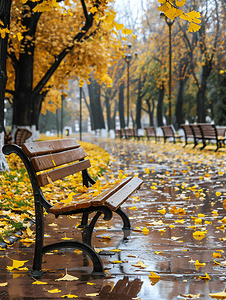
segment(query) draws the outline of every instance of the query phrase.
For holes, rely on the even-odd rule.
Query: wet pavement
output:
[[[45,255],[43,266],[45,272],[39,283],[29,276],[28,270],[7,270],[7,266],[12,266],[13,260],[26,261],[23,267],[31,269],[34,244],[24,244],[19,241],[5,251],[0,251],[0,299],[55,299],[68,298],[87,299],[138,299],[147,300],[198,299],[215,299],[208,294],[220,293],[224,290],[226,281],[226,255],[225,210],[222,203],[226,197],[226,165],[225,158],[226,152],[222,151],[217,154],[213,151],[185,150],[181,144],[161,143],[138,141],[123,141],[97,138],[92,136],[85,140],[97,144],[108,151],[114,158],[109,172],[105,174],[106,178],[114,173],[116,177],[121,169],[129,175],[137,175],[143,179],[144,183],[139,191],[123,204],[123,208],[130,218],[134,230],[127,232],[121,232],[122,222],[116,214],[111,221],[106,222],[101,219],[93,235],[92,243],[96,249],[113,250],[111,255],[101,256],[107,276],[103,278],[91,276],[92,264],[83,253],[74,253],[73,249],[67,252],[62,250]],[[76,226],[80,221],[80,217],[60,217],[56,220],[54,216],[47,215],[45,225],[46,241],[56,241],[60,238],[72,238],[81,241],[81,232]],[[66,274],[77,277],[73,281],[57,280]],[[8,285],[1,286],[2,282]]]

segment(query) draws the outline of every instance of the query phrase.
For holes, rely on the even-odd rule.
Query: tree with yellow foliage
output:
[[[117,52],[120,45],[114,33],[114,27],[118,25],[114,20],[116,14],[111,7],[105,0],[90,2],[80,1],[60,1],[52,0],[39,2],[22,0],[14,0],[12,4],[11,33],[9,39],[8,56],[9,56],[7,68],[9,80],[7,86],[7,95],[12,97],[13,105],[13,126],[36,126],[39,114],[45,97],[49,90],[54,89],[60,90],[67,85],[68,78],[77,77],[84,78],[84,80],[89,81],[89,75],[92,69],[95,77],[100,82],[112,83],[108,75],[107,77],[107,71],[108,67],[111,63],[110,48]],[[127,34],[127,28],[122,28]],[[60,7],[60,2],[65,4]],[[50,97],[54,103],[54,97]]]

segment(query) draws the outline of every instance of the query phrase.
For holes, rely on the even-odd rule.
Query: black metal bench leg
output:
[[[126,213],[119,207],[115,212],[116,213],[122,218],[123,222],[123,230],[130,230],[131,228],[131,224],[129,219]]]
[[[44,226],[42,214],[43,214],[43,210],[41,206],[42,205],[36,204],[36,235],[35,250],[33,264],[33,269],[31,273],[32,276],[36,278],[40,278],[41,277],[43,273],[41,269],[42,261],[42,253],[44,234]]]
[[[88,226],[88,221],[89,213],[85,212],[82,214],[82,219],[81,224],[77,227],[79,228],[83,228]]]
[[[83,229],[82,234],[82,239],[84,243],[90,246],[91,246],[91,240],[94,227],[99,217],[101,216],[102,212],[98,211],[95,215],[90,223],[90,225],[89,225]]]

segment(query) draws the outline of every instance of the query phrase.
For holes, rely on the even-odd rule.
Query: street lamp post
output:
[[[171,90],[172,72],[172,49],[171,40],[172,26],[174,22],[174,20],[171,20],[166,17],[164,13],[162,13],[161,12],[160,17],[165,19],[166,24],[168,25],[169,31],[169,94],[168,98],[169,112],[169,124],[173,123],[172,122],[171,101]]]
[[[125,61],[127,65],[127,127],[129,127],[130,108],[130,93],[129,89],[130,77],[129,71],[130,63],[132,59],[131,49],[132,45],[131,43],[127,43],[129,44],[127,45],[129,50],[125,55]],[[135,56],[137,57],[137,52],[135,52]]]

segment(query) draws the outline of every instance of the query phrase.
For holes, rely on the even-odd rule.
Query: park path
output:
[[[43,267],[47,269],[41,280],[45,285],[34,284],[34,279],[30,278],[27,271],[6,271],[7,266],[13,265],[11,260],[29,260],[24,266],[31,268],[33,245],[27,245],[17,242],[5,252],[1,250],[0,282],[7,282],[6,286],[0,288],[0,299],[60,299],[66,295],[71,298],[78,295],[77,299],[94,299],[98,300],[113,299],[171,300],[176,299],[212,299],[210,294],[222,292],[225,288],[226,276],[226,239],[223,201],[226,197],[225,181],[226,168],[225,155],[224,151],[219,152],[184,149],[181,144],[146,142],[142,141],[102,139],[94,136],[86,136],[83,140],[100,145],[110,153],[114,159],[109,171],[104,177],[117,176],[120,169],[125,174],[137,175],[143,178],[144,183],[139,191],[122,205],[129,216],[133,227],[133,231],[122,233],[121,228],[121,220],[116,216],[109,222],[99,221],[92,242],[97,249],[114,250],[112,256],[102,256],[104,266],[108,273],[107,278],[95,278],[90,275],[90,266],[83,270],[84,258],[81,254],[75,255],[72,251],[66,254],[62,251],[51,255],[45,255]],[[55,220],[54,216],[47,216],[46,235],[51,240],[62,238],[70,238],[81,239],[80,232],[75,228],[80,219],[63,217]],[[55,281],[66,273],[66,267],[68,274],[78,277],[77,281]]]

